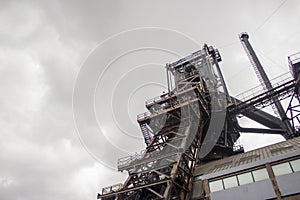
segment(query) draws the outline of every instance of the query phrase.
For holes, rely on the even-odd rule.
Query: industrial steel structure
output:
[[[200,50],[175,62],[166,65],[168,85],[168,92],[145,102],[148,112],[138,115],[137,120],[140,126],[147,147],[142,153],[118,159],[118,170],[128,172],[129,176],[124,184],[119,184],[103,188],[102,192],[98,194],[98,199],[109,200],[168,199],[178,199],[187,200],[192,198],[193,185],[195,177],[195,169],[210,162],[239,154],[244,152],[243,147],[236,144],[241,132],[280,134],[286,139],[290,139],[300,135],[297,126],[300,122],[298,117],[299,97],[299,83],[300,59],[295,55],[289,57],[289,63],[292,70],[293,76],[289,76],[275,83],[269,80],[249,42],[247,33],[241,33],[240,39],[264,89],[261,93],[242,99],[235,98],[229,94],[218,63],[222,60],[218,50],[210,46],[206,45]],[[236,118],[241,115],[247,117],[265,126],[267,128],[255,128],[241,127]],[[272,105],[278,116],[274,116],[261,110],[268,105]],[[286,112],[280,102],[280,101],[287,98],[291,99]],[[209,190],[203,189],[199,199],[209,199]]]

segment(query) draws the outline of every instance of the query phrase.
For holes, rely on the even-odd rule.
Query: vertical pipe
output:
[[[168,92],[170,95],[170,89],[171,91],[170,87],[171,89],[170,81],[169,68],[169,64],[166,64],[166,68],[167,78]]]
[[[239,37],[242,43],[245,48],[245,50],[253,66],[254,67],[259,79],[265,90],[269,90],[273,89],[273,88],[270,81],[267,76],[264,70],[249,41],[249,35],[246,33],[241,33]],[[289,122],[285,117],[285,112],[281,104],[278,99],[278,98],[273,97],[272,99],[276,108],[281,119],[284,123],[287,133],[283,135],[286,139],[293,134],[293,130]]]
[[[250,57],[248,58],[252,60],[252,63],[257,70],[258,74],[259,75],[262,82],[261,82],[265,88],[263,89],[270,90],[272,89],[272,86],[269,79],[268,78],[261,64],[252,47],[248,39],[249,37],[250,36],[246,33],[242,33],[241,35],[240,33],[240,38],[241,42],[245,44],[246,49],[244,50],[248,51],[247,53]]]

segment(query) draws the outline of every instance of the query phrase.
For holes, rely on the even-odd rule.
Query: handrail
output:
[[[298,63],[300,63],[300,52],[293,54],[289,56],[288,57],[288,62],[291,74],[295,77],[295,72],[294,65]]]
[[[288,55],[288,60],[290,60],[291,61],[300,59],[300,52],[298,52],[293,54],[289,56]]]
[[[137,115],[137,120],[146,118],[147,117],[151,116],[151,115],[150,111],[147,111],[143,113]]]
[[[158,96],[155,97],[147,100],[146,99],[145,104],[146,106],[151,104],[159,102],[163,100],[165,100],[171,97],[179,95],[182,93],[187,92],[191,90],[196,88],[196,86],[194,86],[190,87],[190,88],[183,91],[179,91],[168,93]],[[185,79],[180,79],[182,80],[178,80],[181,81]]]
[[[182,63],[191,61],[191,60],[196,58],[197,57],[201,55],[205,55],[202,50],[198,50],[200,51],[197,51],[190,55],[180,59],[180,60],[174,62],[168,65],[170,68],[174,68],[177,67],[177,66],[182,64]]]
[[[121,183],[117,183],[119,184],[115,184],[107,187],[102,188],[102,195],[108,194],[114,192],[116,192],[123,188],[123,184]]]
[[[139,152],[134,153],[134,154],[123,157],[118,159],[118,167],[119,169],[125,166],[133,163],[137,161],[146,160],[148,160],[152,158],[155,158],[156,161],[160,156],[166,157],[164,156],[171,156],[179,152],[175,148],[174,150],[166,154],[162,154],[161,151],[158,151],[146,152],[146,150],[143,150]]]
[[[265,107],[272,104],[274,102],[269,100],[272,99],[270,98],[277,96],[277,98],[283,99],[289,96],[290,94],[290,92],[294,86],[294,80],[290,80],[274,88],[270,91],[267,91],[263,93],[257,95],[245,101],[240,101],[237,99],[234,100],[236,106],[231,109],[231,111],[237,112],[251,108],[253,109],[253,108],[257,109],[257,106],[260,106]]]
[[[259,85],[255,87],[248,90],[237,95],[236,98],[242,101],[246,101],[256,96],[265,92],[267,92],[263,89],[262,85]],[[276,87],[283,84],[288,82],[292,80],[293,78],[290,73],[291,72],[287,72],[271,80],[270,81],[273,87]]]
[[[143,150],[139,152],[135,152],[134,154],[123,157],[118,159],[118,166],[119,166],[130,163],[137,160],[141,159],[143,154],[145,153],[145,150]]]
[[[148,111],[144,113],[140,114],[137,116],[137,120],[140,121],[141,119],[145,119],[151,117],[151,116],[155,116],[166,112],[170,110],[176,109],[185,104],[189,102],[198,100],[199,98],[200,97],[196,97],[192,99],[187,99],[183,102],[175,102],[166,109],[167,108],[161,108],[157,110],[156,109],[154,113],[151,113]]]
[[[148,105],[162,100],[165,99],[169,98],[171,96],[168,94],[164,95],[165,96],[162,95],[158,96],[151,99],[149,99],[145,101],[145,105]]]

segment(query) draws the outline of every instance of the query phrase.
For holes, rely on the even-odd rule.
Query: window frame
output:
[[[294,173],[291,165],[289,161],[285,161],[287,162],[278,163],[274,165],[271,165],[271,167],[275,177],[278,176],[280,176]],[[283,171],[281,170],[286,170],[289,169],[289,171]],[[286,166],[283,165],[288,165]]]

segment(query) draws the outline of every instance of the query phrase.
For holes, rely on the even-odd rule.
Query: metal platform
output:
[[[240,38],[248,56],[264,88],[254,88],[236,97],[230,97],[218,63],[222,60],[218,50],[210,46],[204,45],[202,49],[172,63],[166,64],[168,85],[168,92],[146,101],[145,106],[149,111],[136,116],[147,147],[141,152],[118,159],[118,171],[128,171],[129,176],[123,185],[119,184],[104,188],[98,195],[98,199],[107,200],[121,200],[176,199],[187,200],[192,198],[193,181],[196,167],[228,157],[229,161],[235,155],[244,152],[243,146],[236,144],[241,132],[280,134],[287,138],[299,137],[300,111],[299,87],[300,83],[299,73],[300,69],[300,56],[296,55],[289,56],[289,65],[293,72],[293,76],[287,73],[273,80],[269,80],[265,73],[248,40],[248,34],[242,33]],[[240,114],[261,124],[267,128],[240,127],[237,118]],[[261,110],[263,108],[271,105],[276,109],[278,116],[272,115]],[[280,101],[290,98],[288,108],[284,111]],[[203,190],[205,195],[200,197],[206,198],[207,190]],[[257,159],[257,155],[252,155],[251,159]],[[229,164],[224,161],[221,166]]]

